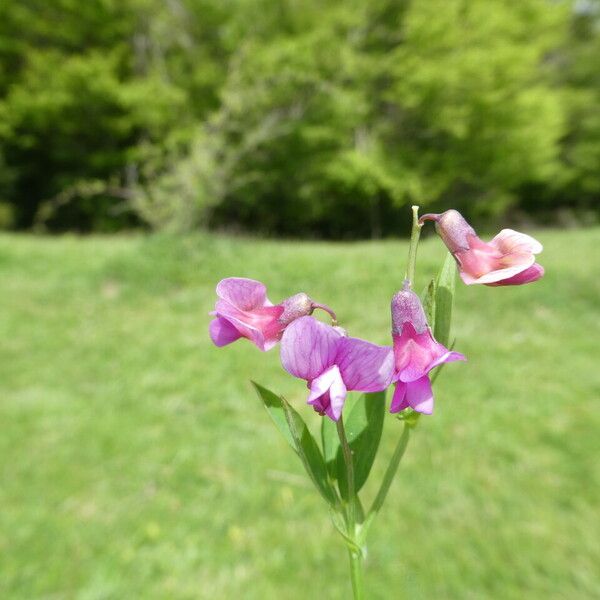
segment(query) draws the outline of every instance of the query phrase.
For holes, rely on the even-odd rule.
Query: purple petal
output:
[[[230,322],[225,319],[219,317],[213,320],[212,320],[209,326],[209,332],[211,339],[216,346],[221,347],[231,343],[242,337],[238,331]]]
[[[395,389],[390,408],[390,412],[395,413],[399,412],[409,407],[409,404],[406,398],[407,384],[403,382],[399,381],[395,385]]]
[[[434,405],[433,391],[432,390],[431,383],[428,376],[425,376],[417,380],[407,383],[406,394],[406,399],[409,405],[416,411],[425,414],[432,414]]]
[[[274,346],[277,342],[283,326],[279,321],[283,308],[280,306],[275,306],[265,307],[245,312],[238,309],[228,301],[220,300],[216,304],[216,312],[218,316],[226,320],[237,329],[241,336],[245,337],[252,341],[258,348],[264,351],[268,350]]]
[[[372,392],[384,390],[391,384],[394,372],[394,359],[393,350],[389,347],[379,346],[358,338],[342,338],[335,361],[339,367],[343,380],[348,390],[354,390],[368,392]]]
[[[216,288],[216,293],[221,299],[225,300],[233,305],[241,311],[248,311],[265,306],[270,306],[271,304],[266,297],[266,287],[260,282],[255,280],[243,278],[227,278],[220,281]]]
[[[321,413],[324,409],[326,413],[332,420],[337,421],[341,415],[347,393],[347,391],[338,368],[335,364],[312,381],[310,387],[310,392],[307,403],[312,405],[319,406]],[[328,406],[324,401],[324,396],[328,396]]]
[[[292,375],[310,381],[315,379],[334,364],[340,340],[343,339],[341,334],[332,327],[313,318],[306,316],[295,320],[284,331],[281,342],[281,360],[284,368]]]

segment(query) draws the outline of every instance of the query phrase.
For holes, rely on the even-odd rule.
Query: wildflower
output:
[[[427,214],[422,216],[419,221],[433,220],[438,233],[458,263],[461,278],[467,285],[476,284],[484,284],[490,286],[517,285],[533,282],[542,277],[544,273],[543,267],[535,262],[535,255],[543,250],[542,245],[535,239],[525,234],[509,229],[504,229],[493,238],[489,243],[483,242],[459,212],[455,210],[449,210],[439,214]]]
[[[332,420],[337,421],[341,415],[345,400],[348,391],[376,392],[386,389],[391,383],[393,372],[393,353],[391,348],[379,346],[357,338],[347,337],[344,331],[337,327],[333,327],[307,316],[299,318],[286,328],[281,341],[281,358],[284,368],[291,374],[306,381],[310,391],[307,402],[320,414],[329,416]]]
[[[311,314],[315,308],[323,308],[335,318],[335,314],[327,306],[315,303],[305,293],[298,293],[275,305],[268,300],[265,287],[261,282],[244,278],[227,278],[220,281],[216,289],[219,298],[212,313],[216,318],[210,323],[209,330],[212,341],[218,346],[225,346],[242,337],[247,338],[263,351],[271,349],[279,340],[286,326],[299,317]]]
[[[410,406],[417,412],[428,414],[433,412],[434,401],[431,383],[428,373],[434,368],[444,363],[467,359],[462,354],[451,351],[434,339],[419,298],[410,288],[406,280],[403,289],[395,294],[391,303],[393,348],[394,354],[394,373],[395,389],[390,410],[393,414]]]

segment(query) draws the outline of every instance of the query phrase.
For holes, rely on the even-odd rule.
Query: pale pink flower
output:
[[[492,286],[519,285],[535,281],[543,276],[544,270],[542,266],[535,262],[535,255],[543,251],[543,246],[531,236],[509,229],[504,229],[488,243],[481,240],[473,229],[457,210],[449,210],[439,214],[425,214],[420,219],[421,223],[428,220],[434,221],[436,230],[458,263],[460,277],[466,285],[481,284]]]

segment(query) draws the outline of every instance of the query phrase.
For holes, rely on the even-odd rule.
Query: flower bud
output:
[[[313,308],[313,302],[307,294],[303,293],[298,293],[283,301],[281,304],[284,310],[279,320],[282,324],[286,325],[300,317],[312,314]]]
[[[457,210],[452,209],[439,214],[429,214],[423,215],[420,219],[421,223],[426,220],[434,220],[436,231],[452,254],[462,250],[468,250],[470,246],[469,241],[469,236],[477,236],[474,230]]]
[[[397,292],[393,297],[391,302],[392,330],[392,335],[402,335],[403,327],[405,323],[411,323],[416,333],[420,334],[426,331],[428,327],[426,316],[419,297],[416,293],[411,290],[408,280],[406,280],[401,291]]]

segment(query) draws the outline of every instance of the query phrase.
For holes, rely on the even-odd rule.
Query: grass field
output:
[[[340,599],[350,597],[345,548],[332,528],[321,500],[305,481],[299,464],[260,406],[247,381],[252,378],[288,396],[315,427],[320,419],[303,405],[304,383],[283,375],[276,350],[264,355],[244,341],[222,349],[211,347],[206,334],[217,280],[235,274],[265,280],[273,302],[300,290],[333,306],[350,333],[387,344],[390,296],[401,285],[407,244],[397,241],[348,244],[275,242],[198,235],[176,240],[168,237],[37,238],[3,235],[0,244],[0,599]],[[536,284],[516,288],[458,287],[454,334],[470,362],[448,365],[438,381],[436,414],[421,420],[380,517],[371,531],[366,576],[372,599],[588,599],[600,597],[600,229],[539,232],[547,276]],[[417,280],[420,289],[444,257],[443,245],[431,237],[421,244]],[[386,423],[382,452],[371,476],[378,480],[401,429],[391,417]]]

